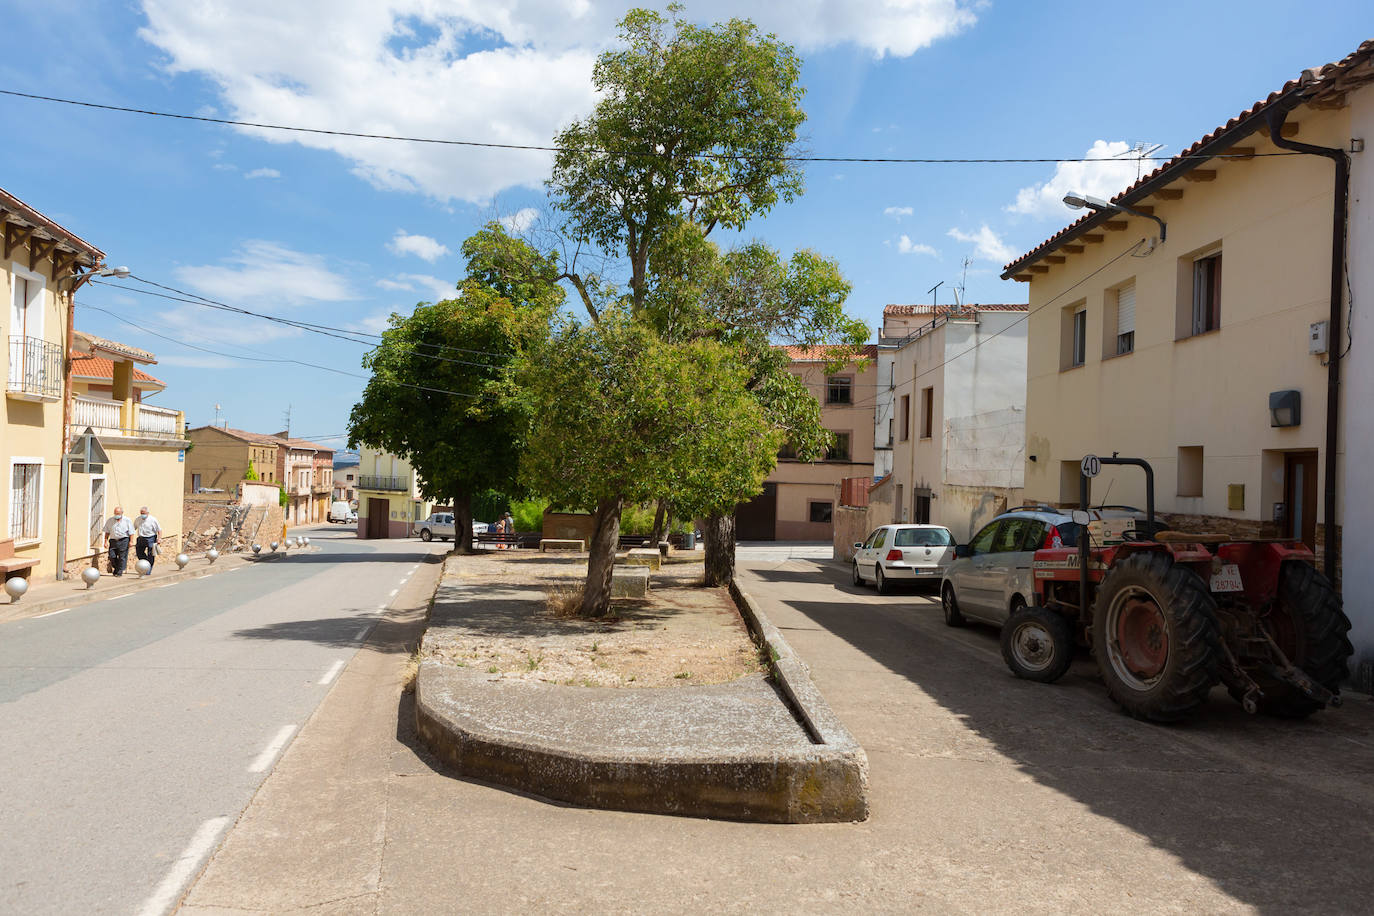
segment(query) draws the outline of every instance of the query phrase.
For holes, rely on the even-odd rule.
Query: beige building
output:
[[[358,538],[402,538],[410,536],[415,522],[427,518],[435,505],[421,495],[419,478],[406,460],[381,450],[363,446],[359,453],[357,494]]]
[[[280,485],[277,456],[281,443],[276,437],[228,427],[202,426],[187,431],[187,436],[194,445],[185,460],[184,478],[185,492],[191,494],[206,491],[234,492],[239,482],[247,478],[250,467],[261,482]]]
[[[871,523],[906,522],[944,524],[961,543],[993,516],[1021,502],[1024,463],[1027,335],[1025,305],[988,304],[963,306],[891,305],[884,308],[883,348],[890,352],[888,377],[881,380],[880,392],[892,405],[886,431],[891,450],[891,479],[883,481],[893,510],[891,519],[869,512]]]
[[[1070,505],[1078,502],[1079,462],[1088,453],[1143,457],[1155,467],[1157,504],[1177,525],[1257,536],[1297,537],[1324,553],[1326,523],[1340,526],[1346,505],[1339,487],[1346,425],[1328,426],[1328,405],[1343,419],[1353,410],[1367,414],[1366,392],[1346,388],[1344,402],[1328,403],[1331,361],[1351,345],[1339,325],[1347,307],[1340,270],[1333,301],[1333,222],[1345,222],[1333,189],[1334,161],[1319,155],[1293,155],[1272,137],[1341,151],[1362,146],[1363,128],[1352,123],[1352,110],[1366,110],[1374,44],[1368,43],[1348,59],[1301,75],[1112,199],[1140,214],[1095,209],[1007,267],[1002,276],[1029,283],[1030,298],[1025,483],[1025,499]],[[1143,475],[1128,468],[1104,471],[1093,483],[1092,501],[1144,505]],[[1368,594],[1363,602],[1345,601],[1355,627],[1351,638],[1368,653],[1374,627]],[[1369,551],[1353,543],[1349,555],[1357,564]],[[1371,252],[1350,250],[1352,263],[1365,263]],[[1355,362],[1369,363],[1356,340]],[[1358,162],[1369,153],[1346,154]]]
[[[289,437],[287,430],[273,435],[277,442],[277,475],[287,492],[286,519],[288,525],[304,525],[327,521],[333,489],[333,450],[317,443]]]
[[[766,479],[764,493],[736,509],[737,537],[741,540],[832,540],[833,516],[840,482],[846,478],[872,475],[874,457],[872,432],[876,386],[876,347],[870,344],[860,353],[863,369],[854,361],[833,373],[826,373],[827,349],[819,348],[786,347],[792,362],[789,371],[800,378],[820,403],[823,426],[836,435],[836,443],[824,460],[809,462],[796,460],[785,446],[774,472]]]
[[[30,569],[10,573],[51,579],[67,556],[59,544],[59,493],[61,462],[67,443],[66,412],[70,393],[66,354],[73,343],[71,289],[78,276],[103,266],[104,253],[4,190],[0,190],[0,278],[6,303],[0,315],[0,370],[5,380],[4,414],[0,416],[0,470],[6,477],[0,492],[0,540],[8,540],[16,558],[36,564]]]

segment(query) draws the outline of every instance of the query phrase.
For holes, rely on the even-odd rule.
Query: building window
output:
[[[1193,262],[1192,305],[1192,327],[1191,334],[1195,335],[1219,329],[1220,325],[1221,285],[1221,272],[1222,254],[1218,252],[1210,256],[1199,258]]]
[[[889,418],[888,423],[888,429],[887,442],[888,446],[892,446],[894,439],[894,422],[892,418]]]
[[[779,460],[795,460],[797,456],[794,446],[789,442],[782,444],[778,452],[778,456]]]
[[[1086,357],[1086,309],[1081,309],[1074,312],[1073,319],[1070,361],[1070,366],[1075,367],[1083,365]]]
[[[1204,450],[1202,446],[1178,447],[1178,472],[1177,495],[1181,497],[1201,497],[1203,493],[1203,476]]]
[[[198,473],[192,475],[192,492],[199,492],[202,486],[202,475]]]
[[[921,438],[928,439],[932,437],[933,427],[933,387],[927,387],[922,390],[922,403]]]
[[[852,392],[853,378],[836,376],[827,378],[827,394],[826,401],[827,405],[848,405],[852,403]]]
[[[1084,364],[1086,353],[1086,302],[1082,300],[1064,308],[1061,312],[1061,371],[1075,368]]]
[[[41,536],[41,489],[42,465],[40,460],[20,460],[14,462],[11,467],[11,480],[9,537],[17,541],[38,540]]]
[[[846,432],[831,432],[835,440],[826,453],[825,460],[830,461],[850,461],[850,434]]]
[[[809,521],[815,523],[824,523],[829,524],[832,520],[833,504],[830,502],[818,502],[814,501],[809,503]]]
[[[910,395],[903,395],[901,398],[901,437],[902,441],[908,441],[910,432]]]
[[[1134,282],[1120,288],[1117,292],[1116,315],[1116,340],[1115,355],[1121,355],[1133,352],[1134,346],[1135,318],[1135,289]]]
[[[922,524],[926,524],[930,523],[931,517],[931,495],[929,489],[917,490],[914,501],[915,503],[913,519],[915,523]]]

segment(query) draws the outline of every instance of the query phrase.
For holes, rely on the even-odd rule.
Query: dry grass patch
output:
[[[545,605],[549,613],[556,618],[564,619],[578,616],[581,608],[584,590],[582,585],[555,585],[550,588],[548,594]]]

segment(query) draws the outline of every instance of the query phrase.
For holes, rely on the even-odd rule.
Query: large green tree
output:
[[[755,493],[773,465],[781,439],[756,399],[746,391],[746,370],[729,347],[707,340],[671,344],[618,308],[602,312],[599,321],[588,325],[566,324],[527,360],[520,379],[534,419],[523,466],[526,482],[560,505],[594,511],[596,522],[581,610],[585,616],[603,616],[609,608],[611,578],[623,505],[662,497],[689,513],[714,511]]]
[[[464,242],[467,271],[453,298],[430,304],[421,302],[410,316],[393,315],[380,344],[363,361],[373,374],[349,419],[350,448],[365,443],[405,458],[418,473],[425,497],[454,505],[457,549],[470,549],[472,541],[472,495],[490,488],[513,494],[519,489],[519,462],[529,425],[527,401],[519,396],[513,368],[517,360],[546,337],[551,317],[564,300],[553,263],[525,243],[511,237],[493,223]]]

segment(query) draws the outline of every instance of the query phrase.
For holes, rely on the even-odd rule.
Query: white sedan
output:
[[[953,561],[955,553],[955,541],[950,531],[942,526],[922,524],[896,524],[879,527],[864,542],[854,543],[853,580],[857,586],[873,581],[880,594],[888,594],[893,581],[939,583],[945,567]]]

